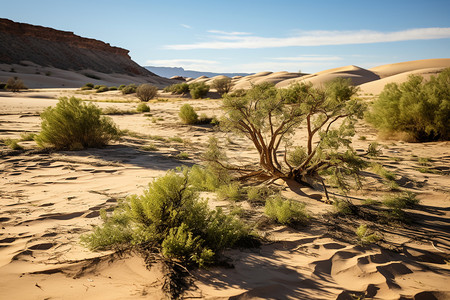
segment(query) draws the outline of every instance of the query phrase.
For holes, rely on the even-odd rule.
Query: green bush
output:
[[[401,84],[393,83],[387,84],[382,92],[372,106],[372,112],[367,115],[367,120],[382,132],[392,135],[400,133],[405,133],[416,141],[443,140],[450,140],[450,67],[442,72],[436,77],[433,77],[426,83],[421,76],[411,75],[407,81]]]
[[[352,215],[357,213],[357,208],[353,203],[348,200],[344,199],[334,199],[333,203],[334,209],[335,209],[337,213],[344,215]]]
[[[123,90],[126,86],[127,85],[122,84],[120,86],[119,84],[118,90]]]
[[[163,91],[165,92],[169,92],[173,94],[177,94],[182,95],[187,94],[189,91],[189,85],[186,83],[177,83],[179,84],[174,84],[166,87]]]
[[[117,90],[119,89],[115,86],[112,86],[108,88],[110,89],[108,90],[113,91]]]
[[[190,125],[198,123],[198,114],[197,114],[192,106],[188,104],[184,104],[180,109],[179,116],[181,120],[184,124],[190,124]]]
[[[241,200],[243,195],[241,187],[239,183],[240,182],[231,182],[231,183],[223,185],[220,186],[217,190],[217,195],[219,199],[224,200],[237,201]]]
[[[141,101],[146,102],[147,102],[152,99],[157,95],[158,88],[155,86],[148,84],[141,84],[136,90],[136,95]]]
[[[109,141],[117,139],[119,135],[118,129],[110,118],[101,116],[102,110],[91,103],[87,104],[74,97],[68,98],[65,97],[60,99],[55,108],[49,107],[41,114],[42,123],[41,124],[41,132],[34,138],[40,147],[52,147],[59,150],[65,149],[72,150],[76,150],[91,147],[101,147],[106,145]]]
[[[95,89],[97,90],[96,93],[100,93],[109,91],[109,88],[107,86],[103,85],[102,85],[97,88]]]
[[[189,168],[184,168],[181,174],[172,171],[150,183],[148,189],[140,196],[135,195],[128,197],[126,201],[116,208],[110,217],[103,214],[104,224],[95,228],[93,233],[81,236],[82,243],[93,250],[98,250],[120,248],[159,249],[166,258],[178,260],[187,265],[193,264],[202,266],[215,260],[221,251],[249,237],[249,230],[236,218],[226,214],[220,209],[210,210],[206,201],[200,201],[194,187],[191,183],[190,172]]]
[[[7,145],[10,149],[15,150],[23,150],[23,147],[17,143],[20,142],[16,139],[7,139],[5,140],[4,141],[5,145]]]
[[[218,93],[222,95],[229,92],[230,91],[232,87],[232,83],[231,78],[222,78],[220,79],[215,79],[212,83],[211,87],[214,89],[216,89]]]
[[[358,240],[361,245],[363,245],[375,243],[379,240],[380,240],[380,237],[376,234],[370,231],[367,225],[361,225],[357,228],[356,233],[358,237]]]
[[[193,99],[197,99],[204,98],[207,94],[209,90],[210,87],[204,83],[203,82],[201,83],[193,83],[189,85],[190,94]]]
[[[137,88],[135,84],[130,84],[126,86],[121,89],[123,95],[129,94],[136,93]]]
[[[142,103],[138,104],[138,105],[136,109],[137,112],[150,112],[150,108],[147,104],[143,103]]]
[[[309,217],[305,209],[305,204],[283,198],[281,195],[275,195],[266,201],[265,209],[265,213],[268,217],[281,224],[288,225],[300,224],[303,225],[307,224]]]
[[[215,191],[220,185],[220,180],[218,176],[210,168],[206,168],[198,166],[199,165],[194,165],[191,169],[190,173],[190,177],[191,183],[195,188],[196,190],[203,191]]]

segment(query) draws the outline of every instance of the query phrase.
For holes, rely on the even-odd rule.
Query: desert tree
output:
[[[259,163],[255,166],[238,166],[223,162],[223,167],[239,172],[241,178],[257,176],[268,179],[289,178],[304,183],[319,181],[326,189],[321,175],[327,174],[337,187],[347,190],[350,185],[348,178],[353,177],[359,185],[358,173],[365,165],[365,161],[351,146],[351,139],[355,133],[354,126],[355,121],[363,116],[365,105],[355,98],[357,88],[351,85],[348,80],[338,79],[327,84],[323,87],[315,87],[311,84],[297,84],[285,89],[276,89],[273,84],[267,83],[255,85],[245,93],[237,96],[225,95],[223,102],[223,107],[225,114],[221,124],[225,130],[229,130],[247,137],[253,144],[259,155]],[[292,137],[295,131],[305,125],[307,135],[302,145],[293,147]]]
[[[217,90],[218,93],[222,95],[227,93],[230,92],[230,91],[232,87],[232,83],[231,78],[225,77],[227,78],[221,78],[215,79],[212,83],[211,87]]]

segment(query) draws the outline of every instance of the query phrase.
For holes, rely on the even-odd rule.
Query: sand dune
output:
[[[369,70],[377,74],[382,78],[383,78],[395,75],[406,72],[409,72],[417,70],[433,68],[446,68],[450,67],[450,58],[444,58],[442,59],[430,59],[411,61],[384,65],[372,68]]]
[[[157,262],[147,271],[141,257],[134,253],[118,258],[110,252],[91,252],[79,244],[79,236],[101,222],[98,211],[111,208],[128,195],[141,192],[151,180],[182,164],[200,163],[199,156],[203,152],[208,137],[216,133],[209,127],[180,125],[177,114],[180,106],[189,102],[200,113],[220,116],[220,100],[175,99],[165,102],[156,100],[150,103],[153,121],[143,114],[111,116],[120,128],[155,136],[152,140],[127,136],[117,143],[102,149],[52,152],[33,150],[26,152],[12,152],[2,145],[0,160],[0,223],[0,299],[43,299],[47,298],[80,299],[162,299],[163,269]],[[397,183],[404,189],[417,193],[421,203],[418,208],[409,210],[416,220],[413,225],[403,226],[373,225],[382,238],[378,245],[357,246],[353,226],[358,226],[358,220],[341,218],[327,219],[322,216],[333,207],[317,200],[325,197],[321,192],[290,182],[278,182],[285,196],[305,203],[308,210],[315,218],[309,227],[296,230],[285,226],[267,225],[259,230],[266,240],[260,248],[228,250],[225,255],[234,268],[215,267],[194,271],[193,283],[184,298],[215,299],[348,299],[358,297],[381,299],[448,299],[450,292],[447,282],[450,275],[449,259],[450,239],[448,227],[449,213],[448,178],[450,155],[448,142],[416,144],[378,141],[383,147],[382,164],[397,175]],[[22,132],[38,132],[40,120],[37,113],[56,103],[55,96],[73,94],[79,96],[74,89],[52,89],[15,94],[2,92],[0,96],[0,138],[19,138]],[[380,199],[387,192],[381,178],[368,172],[363,190],[349,196],[357,204],[366,198]],[[248,163],[255,159],[255,153],[244,138],[236,136],[228,146],[229,159]],[[376,132],[364,123],[358,123],[353,143],[355,149],[366,149],[370,142],[376,141]],[[429,157],[432,170],[441,170],[441,174],[419,173],[417,157]],[[133,99],[125,97],[130,102],[118,103],[98,102],[99,106],[128,110],[137,106]],[[250,218],[261,215],[264,208],[236,202]],[[205,192],[211,206],[228,207],[227,201],[217,201],[214,194]],[[117,92],[108,92],[104,97],[111,100],[124,97]],[[190,159],[182,162],[175,157],[181,152],[188,152]],[[299,141],[306,137],[303,129],[295,133],[294,140]],[[147,152],[140,147],[154,144],[159,150]],[[183,137],[184,143],[169,141],[169,137]],[[25,148],[32,149],[34,142],[20,142]],[[226,141],[226,136],[219,134],[219,138]]]

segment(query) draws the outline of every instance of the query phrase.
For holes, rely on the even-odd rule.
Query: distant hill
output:
[[[181,67],[163,67],[145,66],[146,69],[155,74],[162,77],[170,78],[174,76],[181,76],[186,78],[190,77],[191,78],[197,78],[203,76],[209,77],[209,78],[217,76],[222,75],[229,77],[240,76],[245,76],[252,75],[252,73],[223,73],[205,72],[189,70],[185,70]]]
[[[0,17],[0,81],[4,81],[12,75],[17,76],[24,80],[26,85],[30,87],[52,87],[59,86],[72,87],[77,85],[81,82],[94,81],[99,84],[111,84],[148,82],[162,87],[172,83],[172,81],[158,76],[134,62],[130,57],[128,50],[112,46],[105,42],[76,35],[72,32],[58,30],[51,28],[15,22]],[[61,74],[65,73],[65,80],[50,80],[55,78],[49,74]],[[12,70],[18,74],[9,74],[7,70]]]

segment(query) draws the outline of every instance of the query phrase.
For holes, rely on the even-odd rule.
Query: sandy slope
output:
[[[156,263],[148,272],[143,265],[143,260],[136,254],[113,258],[109,252],[97,253],[90,252],[79,244],[79,236],[100,222],[99,209],[112,207],[121,199],[133,193],[140,193],[151,180],[180,165],[198,162],[208,137],[214,134],[226,142],[225,136],[206,126],[186,126],[179,124],[177,113],[181,105],[187,102],[208,115],[220,115],[219,100],[173,99],[167,102],[152,101],[151,117],[140,114],[111,116],[120,128],[154,136],[146,139],[127,137],[107,148],[78,151],[9,153],[0,157],[0,299],[162,299],[163,269]],[[321,215],[332,207],[316,200],[323,197],[322,193],[296,185],[283,185],[285,196],[304,202],[315,218],[308,228],[296,230],[270,224],[260,230],[267,240],[259,249],[231,250],[225,253],[235,268],[213,268],[195,271],[194,285],[185,294],[186,298],[219,299],[350,299],[351,295],[365,295],[368,299],[446,299],[450,298],[450,289],[448,285],[450,240],[449,181],[450,150],[448,142],[417,144],[380,141],[384,148],[379,161],[397,175],[397,182],[402,188],[418,193],[422,206],[411,211],[418,223],[413,226],[375,226],[383,239],[378,246],[359,247],[351,226],[358,220],[346,219],[328,220]],[[45,90],[16,94],[0,92],[0,138],[19,138],[21,132],[38,132],[40,119],[36,113],[57,102],[52,97],[74,94],[74,90]],[[380,177],[368,171],[364,190],[352,195],[352,201],[359,203],[366,198],[380,199],[387,191]],[[255,154],[244,139],[235,137],[228,146],[229,156],[235,160],[247,162],[254,160]],[[368,144],[377,139],[374,130],[361,122],[354,140],[354,149],[366,149]],[[417,157],[429,157],[432,169],[442,170],[444,174],[419,173]],[[257,218],[264,208],[239,202],[251,220]],[[110,91],[108,95],[75,95],[102,100],[118,100],[123,96]],[[136,102],[117,103],[99,102],[102,107],[113,106],[123,110],[135,108]],[[181,152],[188,152],[190,159],[182,162],[175,157]],[[212,206],[226,206],[225,202],[216,202],[213,194],[208,194]],[[151,144],[157,145],[158,151],[145,151],[139,147]],[[160,139],[181,136],[186,142],[181,143]],[[294,140],[303,141],[305,133],[299,129]],[[34,147],[32,142],[21,142],[25,148]]]

